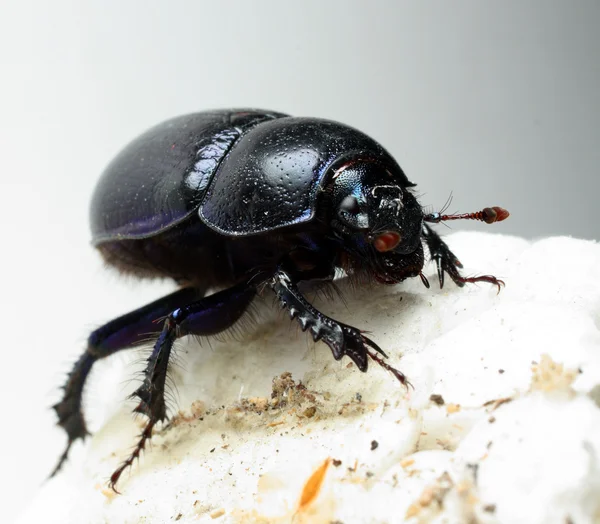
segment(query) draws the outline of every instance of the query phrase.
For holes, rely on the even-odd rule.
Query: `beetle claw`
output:
[[[366,344],[379,353],[385,358],[389,358],[388,356],[382,348],[378,346],[375,342],[370,339],[366,337],[363,337],[363,340]]]
[[[464,287],[466,283],[487,282],[496,285],[499,292],[504,282],[491,275],[486,275],[478,277],[463,277],[457,268],[463,268],[462,264],[436,232],[428,226],[424,224],[423,237],[429,249],[432,260],[435,261],[441,290],[445,282],[445,274],[448,274],[454,283],[459,287]]]
[[[407,389],[410,387],[414,389],[411,383],[401,371],[391,366],[381,358],[378,354],[371,351],[367,349],[368,356],[376,362],[382,367],[393,374],[397,380],[403,384]]]

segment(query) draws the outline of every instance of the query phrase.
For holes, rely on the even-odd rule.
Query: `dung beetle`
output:
[[[418,275],[429,288],[423,272],[425,244],[436,266],[441,287],[446,273],[458,285],[482,281],[501,286],[503,282],[490,275],[464,278],[457,269],[463,266],[428,223],[459,219],[474,219],[490,223],[506,219],[508,212],[498,206],[463,215],[425,214],[412,191],[414,187],[396,161],[380,144],[361,132],[341,123],[315,118],[298,118],[271,111],[243,109],[203,112],[177,117],[155,126],[127,145],[106,168],[96,187],[91,204],[92,240],[106,262],[128,276],[172,278],[180,288],[175,292],[113,320],[91,333],[85,350],[67,377],[62,400],[54,406],[60,425],[68,434],[68,443],[52,475],[61,468],[73,443],[89,434],[82,413],[82,392],[93,363],[118,351],[144,344],[159,319],[163,324],[145,368],[143,382],[133,395],[140,402],[134,410],[148,419],[136,448],[109,478],[113,490],[122,472],[140,455],[158,422],[166,420],[165,383],[169,359],[175,339],[187,335],[213,336],[229,328],[240,319],[256,295],[270,288],[283,309],[317,340],[327,343],[337,361],[346,355],[365,373],[370,358],[391,372],[405,385],[409,384],[404,375],[385,362],[386,353],[357,328],[339,322],[315,309],[302,293],[302,282],[332,281],[338,268],[350,275],[390,285]]]

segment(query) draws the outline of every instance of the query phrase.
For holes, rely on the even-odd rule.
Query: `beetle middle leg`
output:
[[[110,479],[109,486],[116,492],[116,485],[122,473],[129,467],[145,448],[147,440],[151,438],[153,429],[157,423],[166,419],[165,384],[169,360],[174,341],[179,338],[190,334],[204,336],[215,335],[231,327],[243,314],[256,294],[256,284],[244,282],[171,311],[164,322],[162,331],[147,362],[144,372],[145,377],[143,383],[132,395],[140,401],[134,411],[148,417],[148,421],[141,434],[140,439],[131,455],[115,470]]]
[[[458,270],[464,266],[452,252],[448,246],[436,232],[428,224],[423,224],[423,238],[429,250],[432,259],[436,264],[440,288],[444,287],[444,276],[446,272],[458,287],[463,287],[466,283],[487,282],[497,286],[499,291],[504,284],[504,282],[491,275],[484,275],[476,277],[463,277]]]
[[[335,359],[339,360],[345,355],[349,356],[361,371],[367,371],[369,357],[393,374],[403,385],[410,385],[403,373],[387,364],[378,354],[388,357],[383,350],[374,342],[367,337],[358,329],[335,320],[318,311],[301,293],[296,284],[298,277],[294,278],[292,273],[280,268],[271,279],[270,286],[277,296],[282,307],[287,310],[291,318],[298,321],[303,331],[309,330],[315,341],[322,340],[329,346]]]

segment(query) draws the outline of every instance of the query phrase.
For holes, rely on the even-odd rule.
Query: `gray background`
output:
[[[86,206],[100,170],[125,143],[147,127],[174,115],[208,108],[250,106],[339,120],[361,129],[383,143],[418,185],[422,203],[438,210],[453,192],[451,211],[474,211],[489,205],[501,205],[512,211],[511,219],[488,229],[480,224],[453,225],[533,238],[563,234],[592,239],[600,238],[597,215],[600,97],[600,3],[596,1],[423,2],[373,1],[232,2],[124,1],[3,1],[0,7],[0,134],[2,157],[0,176],[3,287],[2,292],[2,447],[4,510],[10,518],[32,494],[62,449],[63,435],[52,428],[53,418],[45,409],[56,397],[55,387],[84,343],[89,329],[164,292],[169,284],[140,286],[104,272],[89,243]],[[111,391],[90,388],[91,398],[106,397]]]

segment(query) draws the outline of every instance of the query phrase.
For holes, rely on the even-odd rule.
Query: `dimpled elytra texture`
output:
[[[600,277],[600,246],[592,242],[560,237],[531,242],[514,237],[477,233],[454,233],[445,239],[465,266],[465,275],[493,274],[507,282],[502,292],[483,284],[459,289],[448,281],[442,291],[436,288],[435,268],[428,265],[429,291],[416,278],[397,286],[354,289],[340,281],[346,303],[317,296],[313,302],[327,314],[371,332],[369,336],[390,354],[389,362],[407,374],[415,389],[406,390],[374,363],[364,375],[346,360],[334,362],[326,345],[312,343],[281,313],[276,312],[269,293],[253,315],[263,320],[238,332],[236,338],[209,344],[192,341],[179,345],[179,365],[172,368],[181,412],[154,435],[151,448],[118,486],[123,494],[115,496],[104,484],[113,470],[128,453],[141,426],[117,400],[124,394],[120,384],[134,372],[130,366],[112,364],[99,369],[92,389],[118,391],[103,401],[120,410],[102,422],[88,446],[76,453],[62,473],[46,485],[20,522],[334,522],[381,522],[590,523],[600,521]],[[106,413],[106,405],[89,404],[89,412]]]

